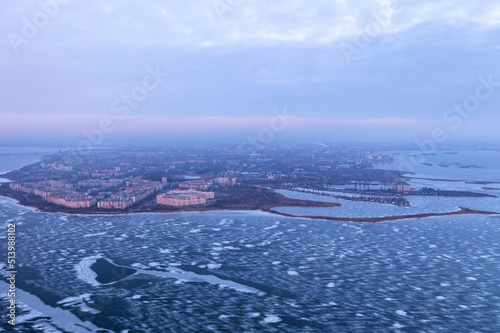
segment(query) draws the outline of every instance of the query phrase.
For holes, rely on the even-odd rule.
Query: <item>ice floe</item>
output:
[[[87,257],[82,259],[79,263],[74,266],[74,268],[77,274],[77,278],[93,286],[100,286],[101,284],[96,281],[97,275],[91,268],[92,265],[96,263],[97,259],[103,258],[100,254],[99,255]]]
[[[275,315],[269,315],[265,317],[263,321],[264,324],[278,323],[282,321],[280,317]]]

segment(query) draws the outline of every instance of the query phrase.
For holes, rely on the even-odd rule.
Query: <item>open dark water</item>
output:
[[[105,216],[75,216],[39,212],[18,205],[12,200],[0,197],[0,265],[5,274],[7,223],[16,223],[18,272],[17,281],[17,324],[14,329],[6,324],[7,282],[0,282],[1,328],[16,332],[331,332],[500,332],[500,218],[489,216],[460,216],[398,221],[375,224],[342,223],[275,216],[258,212],[218,212]]]

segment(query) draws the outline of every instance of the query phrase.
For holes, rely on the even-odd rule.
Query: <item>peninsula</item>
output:
[[[115,214],[151,212],[164,213],[187,211],[231,210],[257,210],[292,217],[296,216],[277,212],[274,207],[341,207],[339,203],[288,198],[274,190],[285,189],[316,194],[344,200],[363,201],[401,206],[410,206],[406,196],[436,196],[495,197],[489,194],[460,191],[443,191],[426,187],[418,190],[411,188],[403,172],[373,169],[373,159],[355,149],[345,149],[337,153],[299,145],[251,152],[232,147],[190,148],[115,149],[80,151],[70,150],[43,157],[41,161],[2,175],[11,182],[0,184],[0,195],[17,199],[21,205],[34,207],[41,211],[75,214]],[[372,222],[443,215],[443,213],[427,213],[423,214],[368,218],[344,218],[304,216],[308,218],[339,221]],[[445,215],[470,214],[496,214],[492,212],[472,210],[463,208]]]

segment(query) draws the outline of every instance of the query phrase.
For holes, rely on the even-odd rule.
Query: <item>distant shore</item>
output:
[[[287,217],[312,219],[319,220],[324,220],[340,222],[348,222],[371,223],[375,223],[408,219],[420,219],[430,217],[448,216],[461,215],[500,215],[500,213],[487,211],[475,210],[463,207],[459,207],[459,211],[440,213],[435,213],[431,212],[427,213],[412,214],[406,215],[397,215],[382,217],[358,217],[360,218],[352,217],[340,217],[318,216],[314,216],[306,215],[308,216],[298,215],[300,216],[284,213],[278,212],[271,209],[266,211],[267,212]]]

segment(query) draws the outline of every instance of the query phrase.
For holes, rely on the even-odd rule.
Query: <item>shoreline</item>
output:
[[[157,206],[148,206],[141,204],[126,210],[99,210],[95,208],[75,209],[45,203],[37,198],[18,193],[5,188],[6,183],[0,183],[0,196],[13,201],[16,204],[37,212],[46,213],[58,213],[72,215],[105,216],[152,213],[161,214],[192,212],[215,212],[220,211],[261,212],[291,218],[300,218],[338,222],[369,223],[376,223],[409,219],[421,219],[429,217],[464,215],[500,215],[500,212],[494,212],[470,209],[465,207],[458,207],[460,210],[441,213],[433,212],[375,217],[345,217],[302,215],[296,215],[275,211],[276,207],[293,207],[316,208],[321,207],[342,207],[341,203],[298,199],[289,198],[271,189],[264,188],[257,190],[258,198],[251,202],[233,200],[218,202],[212,205],[204,206],[190,206],[179,208],[173,208]],[[471,181],[452,179],[445,179],[413,177],[414,172],[407,172],[408,178],[413,179],[450,182],[462,182],[487,186],[491,184],[500,184],[500,182],[488,181]],[[491,194],[483,194],[478,197],[499,197]],[[1,176],[16,170],[0,172]],[[5,180],[14,181],[11,179],[0,177]],[[500,190],[500,188],[491,188],[487,189]]]
[[[442,182],[462,182],[468,184],[488,185],[491,184],[500,184],[500,182],[496,181],[478,181],[468,180],[446,179],[438,178],[418,177],[412,177],[410,176],[406,178],[412,179],[423,180],[437,181]]]
[[[325,220],[339,222],[369,223],[378,223],[383,222],[403,220],[410,219],[420,219],[430,217],[450,216],[459,215],[500,215],[500,212],[495,212],[476,210],[471,209],[464,207],[459,207],[459,210],[450,212],[438,213],[433,212],[403,215],[396,215],[381,217],[338,217],[322,216],[298,215],[300,216],[275,211],[271,209],[267,212],[274,214],[279,215],[286,217],[299,218],[304,218],[318,220]]]
[[[72,215],[101,216],[111,216],[137,214],[166,214],[190,212],[194,213],[211,212],[237,211],[244,212],[259,212],[291,218],[300,218],[314,220],[320,220],[336,222],[369,223],[377,223],[413,219],[421,219],[431,217],[463,215],[495,215],[499,216],[500,212],[494,212],[470,209],[465,207],[459,207],[459,210],[455,211],[440,213],[435,212],[400,215],[395,215],[380,217],[341,217],[325,216],[303,215],[296,215],[279,212],[273,209],[277,207],[284,207],[279,205],[275,205],[256,209],[241,207],[191,207],[190,209],[176,210],[164,210],[142,211],[137,210],[120,212],[74,211],[51,211],[38,208],[38,207],[21,204],[19,200],[4,195],[0,195],[2,197],[11,200],[16,204],[33,210],[34,211],[44,213],[56,213]],[[329,207],[340,207],[343,205],[336,203],[330,203],[335,204]]]

